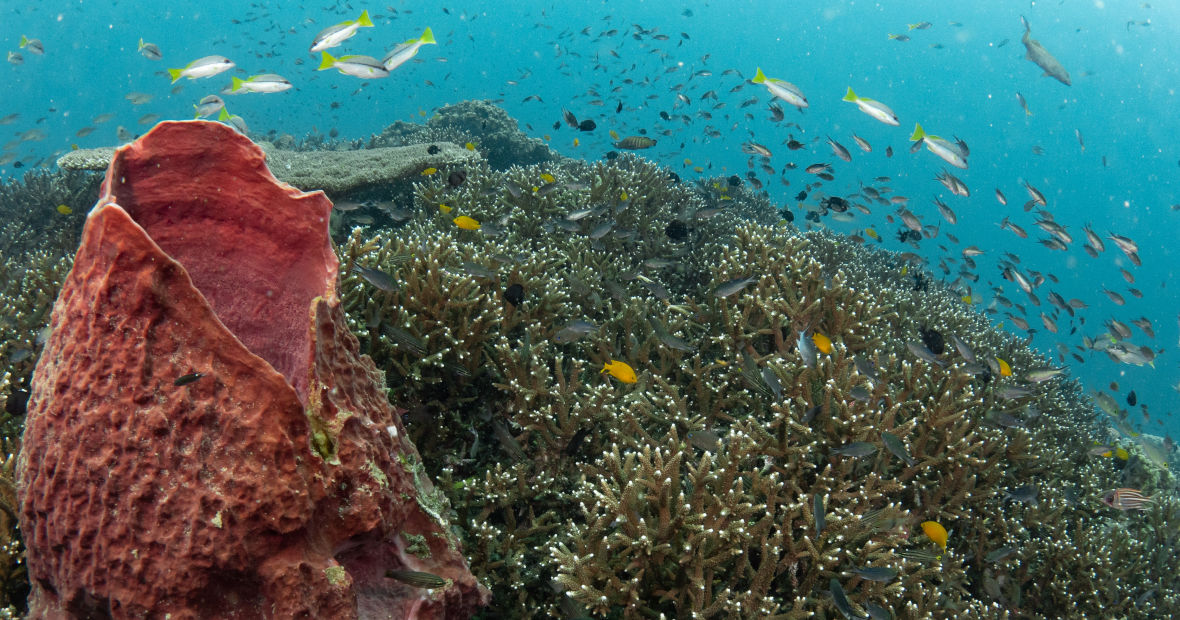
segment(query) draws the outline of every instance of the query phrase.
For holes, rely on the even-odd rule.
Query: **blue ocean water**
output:
[[[917,250],[898,241],[893,208],[876,204],[849,223],[824,218],[822,225],[863,237],[871,227],[890,249],[920,252],[933,272],[949,281],[959,278],[962,248],[974,245],[985,251],[960,287],[1004,328],[1025,336],[1006,313],[1028,320],[1033,346],[1064,362],[1089,390],[1105,390],[1123,404],[1130,389],[1139,397],[1130,417],[1145,432],[1177,435],[1180,381],[1174,349],[1179,341],[1180,284],[1168,285],[1176,271],[1177,253],[1180,118],[1175,113],[1180,60],[1175,44],[1180,8],[1168,2],[827,2],[553,2],[237,3],[154,2],[125,0],[2,4],[3,46],[24,59],[0,67],[6,89],[0,108],[4,178],[51,162],[64,150],[115,144],[117,126],[142,134],[155,120],[192,118],[194,103],[228,85],[230,75],[283,74],[295,87],[283,93],[225,96],[228,109],[245,120],[253,133],[327,134],[334,129],[341,139],[365,138],[397,120],[423,122],[436,107],[468,99],[493,99],[526,129],[565,155],[596,160],[612,149],[609,130],[624,136],[645,132],[659,143],[645,154],[687,177],[754,173],[774,202],[791,210],[804,227],[797,194],[816,179],[801,169],[814,162],[832,163],[835,179],[820,188],[826,195],[854,195],[863,185],[888,185],[938,237],[922,240]],[[334,23],[355,19],[367,8],[375,23],[331,52],[376,56],[432,27],[438,42],[382,80],[360,80],[332,71],[316,71],[320,58],[307,52],[316,33]],[[928,151],[908,152],[915,121],[931,133],[970,144],[969,170],[950,169],[971,188],[970,198],[953,196],[932,178],[946,165]],[[1111,317],[1127,324],[1142,317],[1151,321],[1154,339],[1135,326],[1130,342],[1156,351],[1154,367],[1123,364],[1083,347],[1083,336],[1101,340]],[[785,121],[771,121],[767,89],[747,82],[756,69],[798,85],[811,103],[803,113],[784,103]],[[1050,213],[1074,238],[1065,251],[1043,248],[1022,180],[1044,192]],[[1071,72],[1072,86],[1061,85],[1024,58],[1022,14],[1038,40]],[[238,66],[229,74],[171,84],[165,70],[211,54],[228,55]],[[1096,259],[1081,251],[1087,222],[1105,238],[1109,231],[1136,240],[1143,266],[1136,267],[1109,241]],[[858,94],[887,103],[900,117],[900,127],[883,125],[840,99],[850,85]],[[1002,259],[1048,279],[1035,290],[1040,306],[1000,275]],[[598,125],[592,133],[554,126],[564,108]],[[1072,318],[1047,303],[1050,290],[1088,305]],[[740,149],[749,140],[768,146],[773,176]],[[823,139],[829,135],[853,151],[850,164],[835,158]],[[943,221],[931,200],[943,199],[959,216],[955,226]],[[150,61],[136,50],[140,39],[159,45],[164,58]],[[1005,216],[1029,232],[1027,240],[997,226]],[[22,35],[42,41],[43,56],[18,47]],[[1025,309],[994,306],[997,292]],[[870,154],[855,147],[853,132],[874,146]],[[1040,313],[1056,318],[1058,333],[1048,333]],[[787,150],[789,135],[808,145],[805,150]],[[130,92],[153,96],[137,106],[126,98]],[[1121,294],[1126,304],[1116,306],[1102,288]],[[108,112],[114,119],[97,125],[92,119]],[[1009,198],[1006,207],[995,199],[996,188]]]

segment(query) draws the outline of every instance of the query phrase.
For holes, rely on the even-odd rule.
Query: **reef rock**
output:
[[[297,151],[278,148],[269,144],[260,145],[265,152],[270,169],[279,180],[304,190],[322,190],[334,195],[358,189],[396,182],[415,177],[430,167],[439,168],[453,166],[472,165],[480,159],[479,154],[452,143],[440,141],[395,147],[348,150]],[[114,155],[115,146],[71,151],[59,158],[57,164],[65,170],[105,170]]]
[[[274,180],[262,150],[226,126],[202,121],[163,122],[138,141],[115,152],[100,200],[87,219],[76,260],[53,310],[50,335],[35,372],[18,472],[19,506],[31,580],[30,617],[201,618],[466,618],[490,598],[470,573],[445,517],[449,506],[422,473],[419,456],[386,397],[383,378],[347,329],[335,289],[338,265],[326,232],[331,203],[319,192],[305,194]],[[384,576],[389,569],[430,572],[446,581],[439,589],[417,588]]]

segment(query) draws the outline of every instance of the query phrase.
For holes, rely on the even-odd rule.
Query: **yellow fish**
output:
[[[545,134],[544,136],[543,134],[543,139],[547,142],[551,140],[551,138],[550,134]]]
[[[72,209],[68,206],[64,204],[60,204],[55,208],[59,213],[64,215],[68,215],[72,213]]]
[[[474,143],[470,142],[465,143],[465,148],[470,151],[474,151],[476,147]]]
[[[614,130],[613,129],[609,131],[609,134],[612,139],[616,141],[620,140],[619,134]]]
[[[555,181],[555,177],[553,175],[546,173],[541,173],[540,178],[546,183],[552,183]]]
[[[872,228],[866,228],[865,233],[867,236],[876,240],[880,240],[878,233]]]
[[[934,521],[926,521],[920,524],[924,532],[932,541],[939,545],[941,549],[945,552],[947,547],[948,533],[944,526]]]
[[[818,332],[813,332],[812,339],[817,349],[824,354],[831,354],[833,348],[832,341],[825,335]]]
[[[445,204],[439,204],[439,209],[442,213],[447,214],[449,214],[453,209],[453,208]]]
[[[481,226],[480,222],[470,217],[463,215],[454,218],[453,222],[460,228],[466,230],[478,230]]]
[[[573,145],[574,147],[578,147],[580,143],[579,139],[578,138],[574,138],[573,141]]]
[[[997,357],[995,358],[998,363],[1000,370],[1000,375],[1004,377],[1012,376],[1012,370],[1008,362],[1004,360]]]
[[[963,295],[962,298],[963,302],[969,305],[973,303],[973,299],[972,296],[968,295]]]
[[[900,271],[900,275],[904,277],[905,276],[907,275],[908,271],[908,265],[904,265]]]
[[[437,168],[433,167],[429,167],[425,169],[420,173],[423,176],[429,176],[437,173]]]
[[[1121,460],[1125,461],[1129,460],[1129,452],[1121,447],[1117,447],[1114,451],[1108,450],[1100,454],[1101,457],[1107,458],[1116,457]]]
[[[693,166],[693,171],[697,173],[702,173],[704,172],[704,168],[700,166]]]
[[[599,372],[606,372],[620,381],[628,384],[637,382],[637,377],[634,369],[624,362],[612,359],[609,363],[605,363],[603,369]]]
[[[688,158],[685,158],[683,161],[684,165],[687,166],[692,165],[692,160]]]
[[[629,199],[629,195],[626,191],[622,191],[620,195],[620,200],[622,201],[626,201]]]

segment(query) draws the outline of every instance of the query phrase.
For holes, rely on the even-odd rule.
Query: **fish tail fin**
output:
[[[364,27],[373,27],[374,25],[366,8],[362,13],[356,22],[359,26]]]
[[[181,78],[182,69],[168,69],[168,72],[171,78],[173,84]]]
[[[218,116],[218,120],[222,122],[226,122],[230,120],[230,115],[225,107],[222,108]]]
[[[768,80],[759,66],[756,70],[756,74],[754,78],[752,78],[751,82],[759,84],[764,83]]]
[[[849,102],[853,102],[857,101],[858,97],[857,96],[851,87],[848,87],[846,95],[841,100]]]
[[[917,141],[922,139],[927,136],[919,122],[917,124],[916,122],[914,131],[910,138],[910,141]]]
[[[195,111],[195,113],[193,119],[196,120],[201,118],[200,110],[199,106],[194,104],[193,106]]]
[[[1021,16],[1021,21],[1025,28],[1026,34],[1031,31],[1030,25],[1026,18],[1022,15]]]
[[[436,40],[430,27],[426,27],[422,35],[419,39],[419,42],[423,44],[437,44]]]
[[[19,41],[19,46],[20,48],[24,48],[28,45],[29,41],[29,40],[26,36],[22,34]]]
[[[231,91],[235,91],[239,90],[244,82],[241,78],[235,76],[231,76]]]
[[[144,48],[145,44],[143,39],[139,38],[137,50],[141,50]]]
[[[603,373],[608,372],[610,365],[609,363],[605,363],[601,371],[600,369],[600,374]]]
[[[911,31],[917,28],[918,26],[918,24],[907,24],[908,28],[908,30],[912,30]]]
[[[317,70],[323,70],[333,68],[336,62],[336,59],[326,51],[322,51],[322,60]]]

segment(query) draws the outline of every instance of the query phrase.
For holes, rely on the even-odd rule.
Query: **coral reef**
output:
[[[17,469],[19,514],[32,586],[30,616],[237,617],[469,617],[489,596],[471,575],[445,518],[446,503],[422,474],[418,454],[385,396],[383,380],[347,330],[335,291],[338,264],[325,229],[330,204],[322,193],[304,194],[276,181],[266,168],[262,151],[226,126],[202,121],[165,122],[116,154],[51,318],[51,332],[37,365]],[[400,570],[430,572],[430,584],[389,578]]]
[[[859,614],[870,604],[905,617],[1081,613],[1144,616],[1178,609],[1171,576],[1178,567],[1167,532],[1149,527],[1176,510],[1170,473],[1121,480],[1115,461],[1088,455],[1103,429],[1077,384],[1064,379],[1032,384],[1022,377],[1049,362],[998,329],[913,264],[825,232],[801,234],[782,224],[770,204],[723,178],[686,186],[646,161],[627,156],[595,166],[553,163],[495,172],[486,166],[471,169],[458,189],[436,178],[420,182],[414,219],[390,232],[354,231],[341,260],[387,271],[398,286],[379,291],[358,276],[345,276],[342,295],[364,347],[387,372],[391,391],[407,409],[407,426],[456,511],[473,570],[495,593],[492,616],[793,617],[837,614],[830,584],[836,579]],[[1146,516],[1106,510],[1097,499],[1117,481],[1167,497]],[[828,336],[833,344],[813,365],[799,349],[800,334]],[[623,384],[598,371],[612,358],[630,364],[639,373],[636,384]],[[914,350],[953,336],[967,344],[971,360],[948,345],[928,361]],[[919,525],[935,520],[951,532],[944,552]],[[1016,369],[1010,378],[984,369],[997,357]],[[460,214],[484,223],[477,231],[462,230],[450,221]],[[883,582],[863,577],[866,568],[889,569]],[[745,280],[747,287],[722,298],[720,287]],[[507,299],[513,285],[525,294],[518,304]]]
[[[1037,384],[1024,377],[1049,361],[1008,335],[909,259],[823,232],[802,233],[787,225],[762,193],[737,176],[681,184],[673,173],[629,154],[593,165],[554,156],[540,140],[525,137],[505,113],[484,101],[446,106],[424,126],[396,123],[369,142],[374,148],[433,142],[474,143],[484,159],[440,167],[438,175],[406,177],[397,188],[362,188],[346,195],[366,205],[333,217],[341,262],[340,295],[351,329],[385,376],[389,397],[404,408],[405,432],[418,445],[424,470],[451,504],[441,513],[459,537],[474,575],[495,594],[483,617],[840,617],[832,580],[849,600],[848,614],[891,613],[896,617],[1165,617],[1178,614],[1175,477],[1132,443],[1128,460],[1091,454],[1096,443],[1111,444],[1109,430],[1077,383],[1064,377]],[[69,259],[53,252],[19,266],[32,285],[5,289],[5,301],[24,314],[17,333],[30,352]],[[1136,487],[1157,499],[1142,512],[1119,512],[1099,502],[1106,489]],[[599,370],[613,359],[634,367],[638,381],[624,384]],[[921,526],[929,520],[949,529],[945,551]],[[806,350],[816,334],[831,340],[812,362]],[[39,210],[48,222],[77,222],[78,209],[64,219]],[[24,359],[11,376],[27,378],[33,359]],[[478,221],[477,231],[456,226],[457,215]],[[997,357],[1014,369],[1010,377],[1000,372]],[[951,343],[961,339],[973,361]]]
[[[544,141],[530,137],[519,130],[517,121],[509,116],[505,110],[486,101],[464,101],[440,108],[422,125],[400,121],[395,122],[369,141],[369,148],[447,141],[462,145],[471,141],[494,169],[501,170],[514,166],[526,166],[567,159],[548,148]]]

